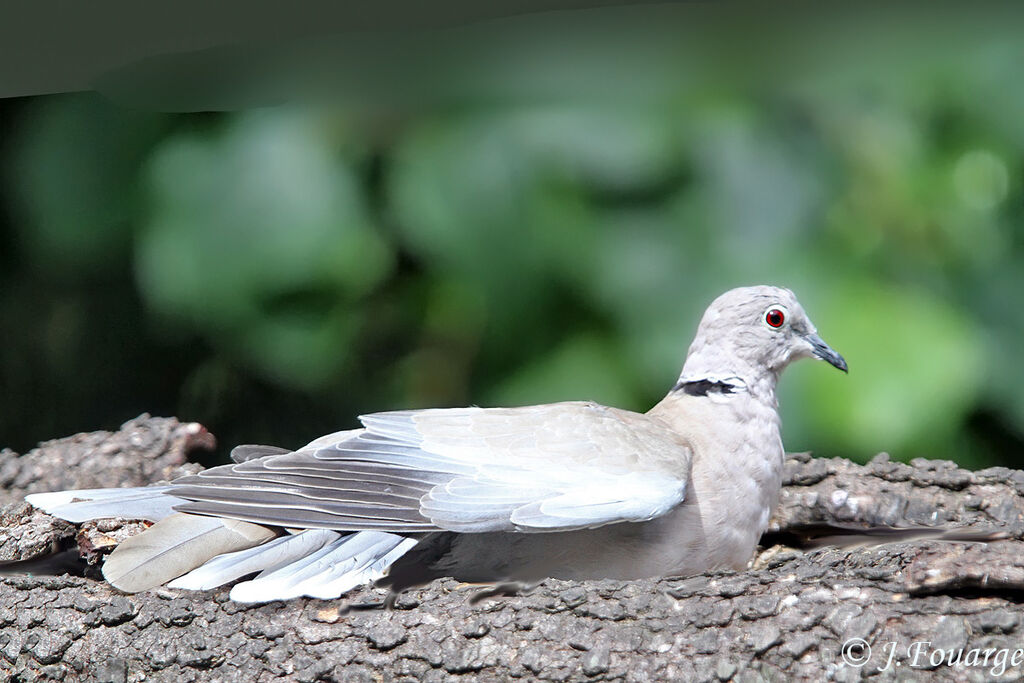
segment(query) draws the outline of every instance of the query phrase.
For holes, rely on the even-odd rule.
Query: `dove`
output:
[[[26,500],[50,514],[74,522],[107,517],[148,519],[156,524],[120,544],[104,562],[103,575],[115,588],[133,593],[166,584],[172,588],[206,590],[234,582],[229,598],[245,603],[304,597],[335,598],[360,585],[376,581],[394,594],[446,575],[468,583],[527,585],[549,577],[563,579],[683,577],[713,570],[746,568],[780,495],[784,458],[776,389],[781,372],[795,359],[817,358],[847,372],[846,360],[823,341],[792,291],[771,285],[732,289],[715,299],[703,314],[677,382],[646,414],[580,401],[507,408],[448,408],[384,412],[360,416],[361,427],[323,436],[295,451],[268,446],[236,446],[232,462],[157,486],[32,494]]]

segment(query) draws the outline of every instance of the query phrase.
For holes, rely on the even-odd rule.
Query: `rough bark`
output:
[[[704,575],[683,580],[546,582],[530,595],[469,603],[474,590],[446,580],[404,595],[394,611],[343,609],[343,603],[307,599],[248,607],[227,601],[225,590],[196,593],[165,590],[122,596],[94,578],[0,576],[0,669],[14,680],[76,679],[106,681],[269,680],[281,676],[296,680],[629,680],[853,680],[878,673],[896,644],[892,668],[878,676],[962,680],[1017,679],[1024,675],[1020,609],[1024,572],[1024,472],[996,468],[970,473],[949,462],[918,460],[906,465],[879,456],[866,466],[797,454],[789,459],[787,482],[769,539],[782,540],[789,531],[814,523],[975,525],[1004,528],[1012,538],[986,544],[918,542],[849,549],[829,548],[807,553],[777,544],[762,550],[749,571]],[[177,475],[189,449],[210,441],[197,426],[143,416],[116,433],[95,433],[47,443],[26,456],[0,453],[0,481],[4,482],[0,552],[5,559],[31,558],[72,539],[75,530],[17,502],[25,492],[79,486],[137,485]],[[872,649],[866,665],[858,667],[843,659],[841,647],[855,637]],[[373,603],[384,597],[380,590],[365,589],[350,596],[350,603]],[[962,650],[961,664],[936,663],[937,652]],[[867,649],[853,647],[849,659],[868,657]]]

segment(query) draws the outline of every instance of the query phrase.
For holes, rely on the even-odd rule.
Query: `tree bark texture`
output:
[[[528,595],[469,601],[477,590],[446,579],[404,594],[394,610],[357,608],[383,599],[384,591],[367,587],[340,601],[298,600],[252,607],[227,601],[227,589],[200,593],[163,589],[124,596],[93,577],[8,575],[0,577],[0,670],[9,680],[182,681],[240,681],[297,680],[386,681],[541,680],[545,681],[790,680],[1016,680],[1024,676],[1024,609],[1024,472],[999,468],[970,472],[944,461],[891,462],[883,453],[867,465],[794,453],[788,460],[786,485],[771,529],[750,570],[671,580],[566,582],[549,580]],[[99,432],[48,442],[26,455],[0,452],[0,560],[24,560],[76,543],[95,553],[136,528],[119,522],[100,523],[81,531],[19,502],[25,493],[57,489],[147,484],[197,469],[185,462],[189,450],[213,447],[212,437],[198,425],[142,415],[114,433]],[[807,552],[781,544],[792,530],[822,522],[864,525],[969,525],[1004,529],[1011,538],[989,543],[913,542],[845,549],[833,547]]]

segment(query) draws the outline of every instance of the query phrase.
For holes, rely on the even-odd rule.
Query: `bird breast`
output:
[[[718,568],[745,568],[779,498],[784,460],[784,451],[780,435],[780,421],[773,401],[762,401],[746,393],[736,395],[725,401],[709,401],[700,397],[680,396],[667,398],[656,412],[676,428],[692,446],[694,454],[690,480],[685,503],[666,518],[667,531],[677,545],[688,551],[680,554],[680,568],[674,573],[690,574]]]

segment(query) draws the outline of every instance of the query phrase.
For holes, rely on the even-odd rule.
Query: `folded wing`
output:
[[[321,438],[299,451],[253,459],[213,469],[175,481],[168,493],[187,502],[175,506],[178,511],[220,516],[283,527],[409,533],[443,530],[463,532],[508,531],[535,532],[590,528],[618,522],[647,520],[664,514],[684,500],[691,454],[687,445],[655,418],[587,403],[576,402],[509,409],[466,408],[380,413],[361,417],[364,428]]]

